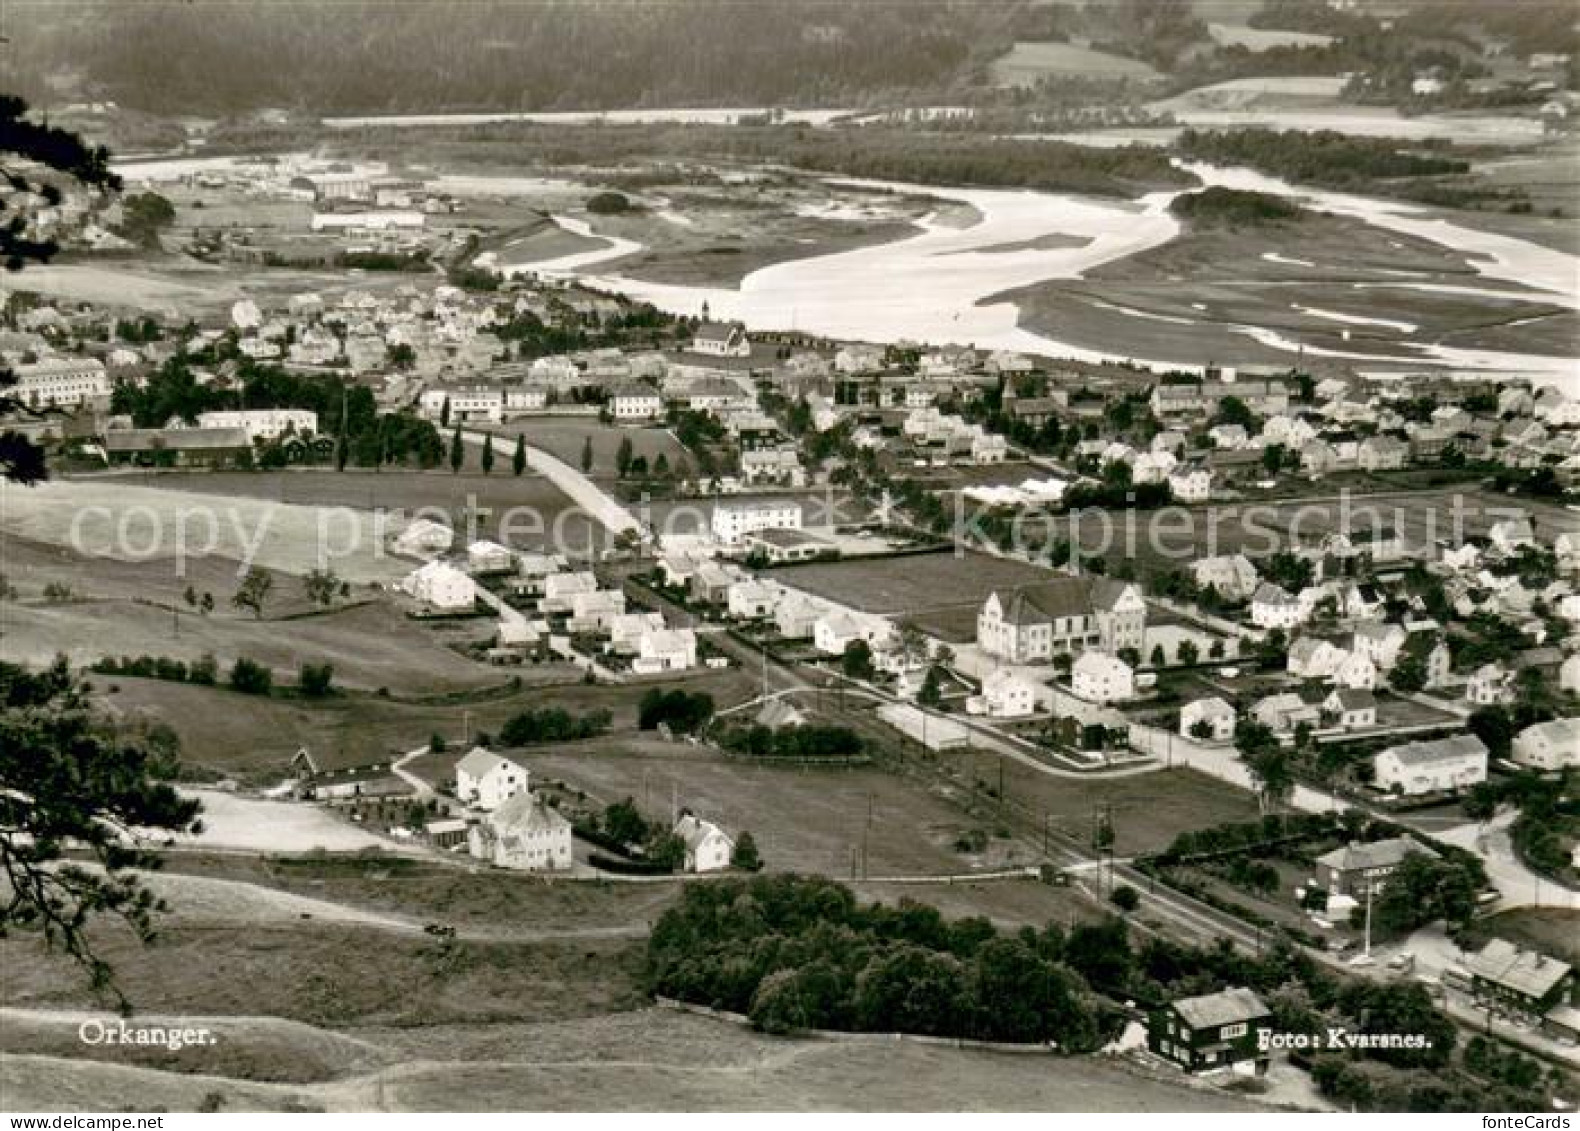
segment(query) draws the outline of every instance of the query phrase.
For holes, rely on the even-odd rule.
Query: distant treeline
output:
[[[1195,179],[1170,164],[1168,153],[1153,146],[1088,147],[1066,142],[934,133],[883,125],[819,129],[793,125],[590,125],[581,127],[508,122],[424,132],[417,146],[424,160],[436,163],[497,160],[507,149],[513,158],[529,153],[545,168],[569,165],[612,165],[637,160],[714,161],[785,165],[812,172],[922,184],[1023,188],[1108,195],[1132,195],[1141,190],[1190,185]],[[337,140],[352,152],[387,153],[392,145],[413,147],[412,133],[388,127],[337,134]]]
[[[1246,165],[1293,182],[1350,189],[1377,179],[1439,176],[1468,173],[1471,164],[1462,158],[1419,151],[1433,148],[1435,143],[1423,143],[1407,151],[1398,140],[1352,136],[1332,131],[1280,131],[1260,128],[1229,131],[1184,130],[1176,143],[1183,156],[1216,164]]]

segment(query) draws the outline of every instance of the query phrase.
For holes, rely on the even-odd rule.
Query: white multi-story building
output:
[[[746,535],[774,529],[800,529],[802,524],[802,505],[795,501],[767,500],[763,501],[715,504],[710,524],[713,537],[720,542],[731,545],[739,544]]]
[[[1287,630],[1297,627],[1305,619],[1301,603],[1298,599],[1279,586],[1264,582],[1256,589],[1251,602],[1251,620],[1256,626],[1268,629],[1277,628]]]
[[[86,400],[110,396],[111,389],[104,364],[95,358],[62,358],[45,358],[36,362],[18,365],[14,369],[16,384],[8,394],[32,408],[58,407],[62,408],[79,406]]]
[[[271,441],[287,434],[303,435],[318,432],[318,417],[315,411],[296,409],[262,409],[258,410],[225,410],[200,413],[197,418],[197,426],[201,428],[237,428],[245,431],[251,441]]]
[[[1048,662],[1061,653],[1075,654],[1099,647],[1115,652],[1128,648],[1141,649],[1145,632],[1146,606],[1137,585],[1105,579],[1062,578],[1000,594],[990,594],[977,618],[977,643],[987,654],[1014,663]]]
[[[481,822],[472,826],[469,835],[469,849],[472,856],[489,861],[497,866],[529,871],[562,871],[572,868],[572,828],[568,820],[530,791],[522,790],[505,801]]]
[[[616,390],[611,396],[609,402],[611,414],[616,423],[646,422],[657,418],[663,414],[663,401],[657,390],[645,385],[627,385]]]

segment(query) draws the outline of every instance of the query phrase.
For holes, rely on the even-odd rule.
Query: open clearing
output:
[[[451,522],[461,546],[478,538],[497,539],[517,548],[580,552],[602,543],[600,527],[549,481],[535,474],[514,475],[510,469],[513,444],[499,442],[494,472],[486,475],[475,469],[455,474],[447,470],[338,473],[328,469],[264,472],[167,472],[147,477],[148,486],[165,490],[269,501],[277,504],[350,509],[370,514],[384,513],[387,529],[395,533],[413,514]],[[474,468],[481,450],[467,444],[468,466]],[[416,563],[396,561],[404,572]]]
[[[933,553],[790,566],[771,571],[770,576],[786,586],[848,605],[861,611],[886,615],[900,615],[956,637],[968,617],[974,635],[974,618],[990,592],[1053,580],[1056,575],[1036,566],[973,552],[961,554],[947,550]]]
[[[385,538],[399,531],[401,523],[346,509],[331,509],[190,492],[175,492],[144,486],[127,477],[105,476],[91,479],[58,480],[32,487],[0,486],[0,533],[73,549],[85,555],[143,561],[212,555],[293,573],[305,573],[321,563],[321,553],[341,577],[354,582],[391,581],[410,571],[411,565],[386,553]]]
[[[638,695],[628,688],[584,684],[579,675],[558,664],[514,669],[524,686],[424,702],[409,702],[353,693],[318,701],[248,696],[224,689],[124,677],[95,677],[98,702],[125,721],[165,722],[179,734],[184,762],[239,776],[244,780],[272,784],[288,776],[290,760],[301,747],[309,749],[321,767],[371,764],[426,744],[432,734],[439,733],[455,746],[485,730],[496,733],[506,720],[526,709],[559,706],[576,713],[609,709],[616,730],[635,728]],[[749,680],[734,671],[700,672],[665,684],[710,692],[721,708],[745,700],[751,693]]]
[[[302,662],[333,664],[337,685],[374,690],[383,686],[395,694],[430,695],[502,684],[500,671],[469,659],[448,644],[487,638],[494,632],[492,618],[419,626],[386,596],[354,589],[352,601],[326,610],[310,606],[297,578],[277,572],[262,621],[230,604],[239,579],[236,563],[216,557],[193,558],[181,577],[170,560],[142,563],[79,555],[65,549],[7,537],[0,552],[0,570],[22,598],[0,602],[0,656],[12,662],[43,664],[62,652],[75,664],[88,665],[107,656],[165,656],[189,662],[211,653],[224,669],[242,655],[276,669],[278,683],[290,682]],[[214,596],[215,611],[204,617],[185,602],[185,587]],[[71,587],[72,600],[43,600],[42,587],[51,582]]]
[[[977,781],[980,808],[990,813],[998,802],[985,791],[999,789],[1002,774],[1003,796],[1018,809],[1042,815],[1050,829],[1090,846],[1093,831],[1104,810],[1111,810],[1116,855],[1127,856],[1157,851],[1168,845],[1178,833],[1228,822],[1254,820],[1259,816],[1255,799],[1248,793],[1189,769],[1167,769],[1115,778],[1056,778],[1010,758],[968,750],[939,752],[934,756],[964,782]]]
[[[954,805],[892,774],[876,768],[808,768],[762,765],[683,745],[658,742],[595,742],[557,748],[524,751],[522,760],[536,780],[562,781],[606,804],[629,796],[648,815],[667,817],[673,808],[688,808],[736,833],[750,829],[770,870],[815,873],[850,879],[865,846],[867,876],[955,875],[980,867],[1033,863],[1035,853],[1011,840],[994,840],[981,856],[956,852],[955,839],[977,826]]]
[[[350,1038],[328,1032],[310,1044],[291,1033],[313,1058],[281,1063],[254,1028],[222,1030],[247,1045],[216,1066],[215,1047],[153,1068],[90,1061],[63,1040],[50,1042],[62,1055],[0,1054],[0,1086],[18,1110],[151,1109],[194,1111],[205,1097],[216,1096],[227,1111],[472,1110],[799,1110],[1254,1111],[1256,1105],[1206,1084],[1152,1074],[1114,1060],[991,1053],[875,1037],[841,1041],[767,1037],[724,1021],[648,1007],[607,1016],[486,1025],[359,1028]],[[254,1063],[294,1073],[305,1082],[256,1083],[224,1078],[223,1073],[260,1075]],[[325,1082],[322,1075],[336,1070],[348,1074]],[[398,1061],[378,1069],[380,1057]]]
[[[1031,87],[1044,78],[1074,77],[1091,78],[1119,78],[1154,81],[1162,76],[1145,62],[1068,43],[1020,41],[1015,43],[1008,53],[993,61],[990,68],[995,85]]]

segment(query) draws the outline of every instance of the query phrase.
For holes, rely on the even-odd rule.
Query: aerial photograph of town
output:
[[[1570,1128],[1580,1102],[1580,5],[1563,0],[0,0],[0,1107],[13,1127],[138,1129],[253,1113],[341,1119],[371,1113],[832,1113],[1069,1113],[1059,1118],[1481,1112],[1477,1127]]]

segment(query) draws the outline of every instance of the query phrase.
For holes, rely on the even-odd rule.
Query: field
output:
[[[248,696],[233,692],[148,679],[97,677],[98,701],[122,719],[164,722],[174,728],[181,740],[184,762],[272,784],[284,776],[291,758],[304,745],[322,765],[366,764],[425,745],[434,732],[459,745],[466,733],[496,732],[507,719],[529,708],[556,706],[578,713],[599,709],[610,710],[616,730],[635,728],[638,693],[629,688],[589,685],[560,664],[515,669],[525,686],[430,701],[403,701],[353,693],[320,701]],[[710,691],[721,708],[747,698],[747,679],[733,671],[700,673],[673,682],[688,689]],[[496,671],[496,686],[507,678]]]
[[[504,541],[515,547],[576,553],[601,543],[601,529],[549,481],[532,473],[514,477],[510,467],[514,444],[501,441],[492,475],[475,468],[481,449],[467,444],[468,465],[459,475],[446,470],[381,472],[320,470],[260,472],[163,472],[145,479],[150,486],[165,490],[268,501],[295,506],[345,508],[369,514],[383,514],[386,530],[397,532],[407,518],[419,512],[435,519],[449,517],[463,542],[485,537]],[[402,573],[416,564],[394,560]],[[476,527],[468,527],[466,515],[476,513]]]
[[[107,656],[163,656],[190,661],[212,653],[223,667],[242,655],[276,669],[280,683],[292,679],[301,662],[332,663],[338,685],[372,690],[383,687],[398,695],[430,695],[497,685],[505,679],[498,671],[469,659],[450,646],[490,637],[494,627],[491,619],[457,622],[454,628],[427,627],[411,622],[389,597],[354,589],[352,602],[321,611],[308,604],[299,581],[289,574],[272,573],[274,584],[263,620],[230,605],[238,583],[236,563],[213,557],[194,558],[182,577],[168,562],[145,564],[82,555],[9,537],[0,558],[0,569],[22,597],[0,603],[0,658],[42,665],[63,652],[74,664],[89,664]],[[183,594],[189,584],[197,594],[213,594],[215,611],[205,617],[186,604]],[[39,594],[48,583],[69,585],[71,600],[44,600]]]
[[[1326,35],[1271,29],[1258,29],[1243,25],[1223,23],[1209,23],[1208,28],[1212,39],[1221,46],[1242,46],[1253,52],[1259,52],[1282,46],[1320,46],[1332,42],[1332,37]]]
[[[277,1064],[266,1046],[280,1040],[253,1022],[240,1038],[246,1045],[227,1054],[233,1077],[203,1049],[183,1063],[155,1069],[97,1062],[84,1057],[73,1027],[44,1046],[60,1050],[61,1056],[0,1054],[0,1086],[18,1110],[124,1109],[191,1111],[207,1100],[229,1111],[625,1110],[638,1111],[1003,1111],[1255,1111],[1255,1104],[1207,1085],[1142,1072],[1115,1061],[980,1052],[878,1038],[834,1041],[770,1038],[722,1021],[650,1008],[598,1017],[550,1020],[545,1008],[523,1023],[355,1030],[354,1041],[325,1031],[312,1046],[313,1058]],[[306,1082],[252,1083],[234,1076],[256,1075],[256,1061],[319,1078]],[[293,1030],[291,1049],[307,1043]]]
[[[975,553],[960,554],[945,552],[792,566],[772,571],[772,577],[786,586],[845,604],[861,611],[886,615],[900,615],[953,638],[974,635],[975,615],[990,592],[1051,580],[1054,575],[1036,566]]]
[[[106,476],[89,479],[58,480],[30,488],[5,487],[0,509],[0,534],[70,548],[82,554],[145,562],[160,561],[149,572],[163,572],[168,562],[174,571],[180,561],[211,555],[291,573],[307,573],[326,553],[338,575],[354,583],[393,581],[408,572],[411,564],[392,557],[384,550],[384,537],[399,531],[399,522],[378,523],[373,515],[344,508],[334,510],[239,497],[168,491],[146,486],[130,476]]]
[[[642,936],[676,891],[674,884],[579,884],[373,858],[284,861],[182,854],[158,883],[173,907],[154,946],[140,947],[125,932],[104,928],[96,939],[142,1024],[208,1028],[215,1043],[178,1049],[83,1043],[77,1036],[82,1020],[111,1020],[107,1002],[93,998],[81,973],[28,933],[0,941],[0,1090],[17,1110],[195,1110],[202,1106],[230,1111],[471,1110],[628,1108],[646,1110],[1217,1110],[1251,1108],[1234,1096],[1114,1060],[986,1053],[875,1036],[836,1041],[771,1038],[723,1021],[650,1007],[640,990]],[[937,896],[954,914],[1031,898],[1043,885],[972,885],[863,891],[863,897]],[[416,929],[422,921],[454,924],[459,937],[440,941]],[[1032,911],[990,912],[999,921],[1044,922]]]
[[[1072,76],[1083,78],[1119,78],[1137,80],[1154,80],[1161,77],[1157,71],[1142,61],[1061,42],[1017,42],[1007,54],[993,61],[991,71],[995,84],[1002,86],[1034,86],[1040,79]]]
[[[1028,812],[1041,815],[1052,831],[1070,836],[1089,847],[1095,822],[1105,809],[1111,812],[1116,854],[1122,857],[1157,851],[1169,844],[1180,831],[1257,818],[1259,809],[1251,795],[1189,769],[1168,769],[1116,777],[1084,779],[1052,776],[1012,759],[970,750],[940,752],[936,759],[967,787],[974,780],[978,786],[979,807],[990,813],[998,803],[987,791],[998,789],[1002,779],[1003,795],[1023,815]]]
[[[1125,351],[1139,357],[1164,357],[1193,363],[1288,364],[1290,350],[1265,344],[1251,333],[1270,333],[1312,349],[1404,358],[1419,356],[1409,347],[1416,343],[1572,356],[1580,337],[1580,316],[1531,291],[1526,298],[1514,285],[1484,283],[1464,258],[1428,241],[1380,231],[1354,219],[1312,214],[1299,222],[1242,228],[1192,227],[1164,245],[1092,270],[1079,280],[1051,280],[995,297],[1019,304],[1021,325],[1085,347]],[[1411,283],[1475,288],[1472,295],[1412,288]],[[1319,368],[1335,364],[1317,356],[1309,359]]]
[[[525,752],[523,761],[535,779],[561,781],[606,804],[630,796],[647,815],[667,816],[673,807],[688,808],[735,831],[750,829],[770,870],[820,873],[850,879],[865,847],[867,877],[956,874],[980,867],[1033,863],[1035,852],[1011,840],[993,840],[984,853],[968,855],[956,851],[954,841],[977,826],[952,804],[888,772],[870,768],[820,769],[757,765],[694,748],[653,741],[612,741]]]
[[[669,430],[661,427],[619,428],[601,422],[593,417],[543,416],[526,418],[504,425],[492,426],[486,429],[505,438],[500,444],[496,468],[508,468],[516,435],[525,435],[528,444],[546,451],[577,469],[581,469],[584,446],[591,440],[594,461],[588,473],[596,481],[611,482],[617,479],[617,454],[623,441],[630,440],[633,456],[644,456],[651,466],[662,453],[673,468],[683,459],[694,466],[687,450]]]

